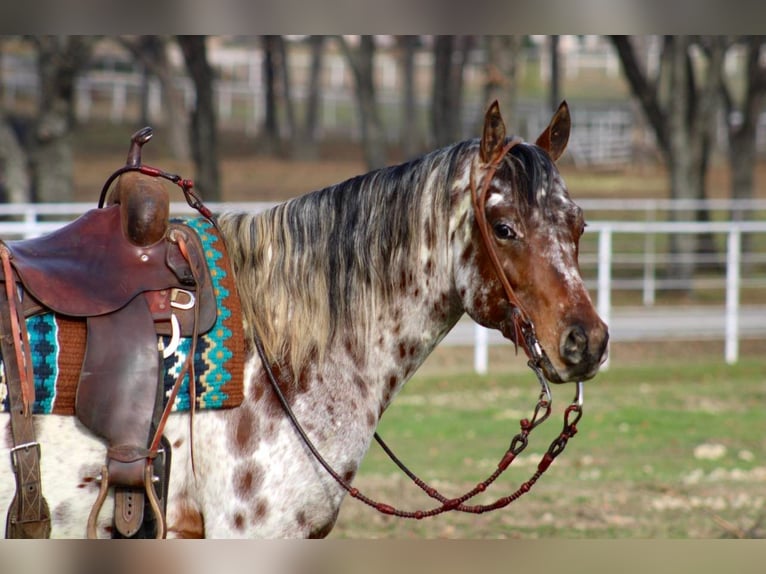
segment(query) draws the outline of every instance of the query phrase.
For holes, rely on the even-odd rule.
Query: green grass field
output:
[[[374,538],[717,538],[766,536],[766,375],[763,360],[755,357],[727,367],[718,355],[681,362],[666,360],[645,365],[613,366],[586,384],[585,409],[576,437],[529,493],[504,509],[478,516],[453,513],[418,521],[383,516],[352,499],[345,501],[333,537]],[[492,472],[518,428],[518,419],[529,416],[537,398],[537,384],[530,370],[515,368],[480,377],[470,373],[438,374],[433,367],[412,379],[384,416],[378,431],[412,469],[450,496],[460,495]],[[374,498],[409,509],[434,506],[389,460],[374,443],[354,484]],[[531,435],[528,449],[480,500],[489,501],[511,493],[534,472],[538,460],[561,429],[562,414],[574,393],[572,385],[554,387],[554,415]]]

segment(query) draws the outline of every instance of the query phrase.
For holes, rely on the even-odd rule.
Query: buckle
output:
[[[41,450],[40,443],[36,441],[19,444],[9,450],[11,461],[11,463],[14,469],[17,468],[17,459],[16,455],[17,451],[22,450],[28,451],[32,447],[36,448],[37,452],[38,460],[41,455]]]

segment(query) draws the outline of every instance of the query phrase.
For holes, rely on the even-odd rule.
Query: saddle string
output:
[[[102,188],[99,199],[98,208],[103,208],[105,203],[107,193],[112,183],[116,178],[125,173],[135,171],[151,177],[159,177],[167,180],[179,186],[183,193],[188,205],[197,211],[206,218],[212,221],[214,220],[214,215],[204,204],[199,196],[193,190],[194,185],[193,180],[183,178],[179,175],[166,172],[157,168],[146,165],[126,165],[115,171],[107,180]]]
[[[19,319],[17,307],[18,296],[15,291],[16,285],[10,262],[10,254],[4,246],[0,251],[5,282],[6,295],[10,312],[11,332],[16,361],[19,366],[19,375],[23,407],[23,415],[28,416],[35,400],[34,382],[31,363],[26,360],[26,355],[21,347],[29,340],[26,331],[26,321]]]
[[[315,458],[334,480],[351,496],[382,513],[404,518],[420,519],[437,515],[449,511],[458,511],[475,514],[503,508],[530,490],[555,459],[564,449],[568,441],[577,431],[576,426],[582,416],[583,385],[578,382],[575,398],[565,411],[563,429],[552,442],[538,464],[537,471],[512,494],[498,499],[491,504],[465,505],[467,501],[482,493],[506,470],[517,456],[527,447],[529,434],[550,416],[552,407],[551,393],[540,366],[543,355],[532,324],[509,283],[489,236],[485,213],[486,193],[496,170],[507,153],[522,140],[514,138],[507,143],[495,161],[491,163],[479,193],[475,188],[473,163],[471,169],[471,193],[476,218],[483,241],[511,305],[516,334],[514,342],[518,346],[519,340],[530,359],[528,365],[535,373],[541,386],[541,392],[531,420],[526,418],[520,421],[520,432],[514,435],[507,450],[491,475],[460,497],[448,498],[414,474],[393,452],[378,433],[373,433],[376,441],[397,466],[420,488],[442,505],[428,510],[405,511],[374,500],[365,495],[338,474],[319,452],[302,427],[281,390],[265,353],[261,339],[256,330],[254,337],[255,345],[271,385],[281,405],[299,436]]]
[[[193,433],[193,424],[196,407],[196,377],[194,361],[198,336],[199,312],[199,301],[195,296],[193,329],[189,352],[181,370],[175,381],[162,414],[158,422],[157,427],[149,448],[152,453],[157,453],[166,423],[184,378],[189,374],[190,423],[189,427],[190,439],[190,451],[192,471],[196,476]],[[200,286],[200,279],[192,262],[186,242],[179,233],[175,239],[184,258],[189,262],[195,286]]]

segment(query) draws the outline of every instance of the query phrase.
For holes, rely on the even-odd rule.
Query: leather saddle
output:
[[[171,335],[171,345],[181,337],[192,337],[192,348],[197,336],[211,329],[217,317],[215,294],[200,239],[191,228],[169,220],[169,197],[161,178],[180,184],[191,205],[200,202],[191,192],[191,182],[141,164],[141,148],[152,136],[151,128],[143,128],[132,137],[126,166],[113,174],[104,186],[99,206],[63,228],[41,238],[1,243],[0,344],[8,383],[14,445],[11,456],[18,487],[6,523],[6,537],[48,537],[50,532],[50,513],[42,493],[39,466],[40,451],[30,419],[34,393],[25,317],[45,311],[85,320],[87,327],[86,346],[75,403],[75,414],[82,423],[107,443],[107,458],[102,468],[100,492],[88,522],[88,537],[96,537],[96,520],[109,488],[115,487],[114,537],[164,537],[170,446],[161,434],[173,397],[167,404],[162,389],[162,356],[172,350],[158,347],[158,335]],[[176,386],[187,373],[194,384],[193,353]],[[105,193],[116,178],[116,184],[107,198]]]

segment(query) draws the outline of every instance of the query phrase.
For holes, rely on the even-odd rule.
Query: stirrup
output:
[[[153,467],[150,463],[145,466],[144,479],[144,486],[147,497],[156,521],[156,539],[164,539],[166,535],[166,524],[153,483]],[[110,487],[108,477],[108,469],[106,465],[103,465],[101,471],[101,484],[98,496],[90,512],[87,523],[87,535],[88,539],[97,539],[97,521]]]

